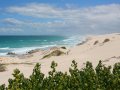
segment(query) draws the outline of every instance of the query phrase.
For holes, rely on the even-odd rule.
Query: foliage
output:
[[[54,50],[56,51],[52,51],[51,53],[44,56],[43,55],[43,59],[46,58],[48,58],[54,56],[59,56],[65,54],[65,53],[59,50]]]
[[[98,40],[94,42],[94,45],[98,44],[100,42]]]
[[[0,72],[1,72],[5,71],[6,67],[2,64],[0,64]]]
[[[37,63],[33,70],[33,71],[32,75],[28,78],[25,78],[24,76],[18,69],[14,70],[14,71],[13,75],[14,79],[9,79],[9,84],[6,88],[4,84],[0,86],[0,90],[119,90],[120,88],[120,63],[116,63],[113,68],[113,70],[112,71],[110,66],[107,67],[102,64],[102,61],[100,61],[95,69],[93,69],[92,63],[88,62],[86,62],[86,65],[83,69],[79,70],[76,62],[73,59],[71,66],[71,68],[69,68],[69,73],[68,75],[66,71],[65,73],[56,71],[57,63],[54,62],[54,60],[51,64],[51,71],[49,72],[47,77],[44,77],[44,75],[41,71],[40,68],[40,64]]]
[[[63,46],[63,47],[60,48],[65,49],[67,48]]]
[[[102,42],[105,43],[110,41],[110,39],[106,39]]]

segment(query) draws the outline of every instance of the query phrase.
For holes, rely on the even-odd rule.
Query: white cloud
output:
[[[14,32],[19,32],[23,31],[21,27],[24,25],[24,22],[21,21],[13,18],[4,18],[6,19],[1,19],[0,22],[1,23],[5,26],[0,26],[0,32],[7,32],[5,33]]]
[[[43,22],[28,22],[30,23],[24,22],[24,25],[29,26],[38,30],[44,29],[45,30],[53,33],[54,30],[54,33],[64,33],[69,31],[69,33],[96,33],[113,32],[120,32],[120,12],[120,4],[102,5],[93,7],[81,8],[79,7],[73,8],[70,6],[67,8],[60,8],[44,4],[39,4],[33,3],[35,4],[29,4],[25,6],[18,6],[6,8],[8,9],[6,10],[12,13],[16,13],[22,15],[34,17],[40,19],[38,20],[45,19],[52,19],[54,20]],[[11,23],[22,24],[22,21],[20,21],[12,19],[5,20]]]
[[[6,33],[11,32],[22,32],[23,30],[19,28],[13,27],[0,27],[0,32],[8,32]]]
[[[14,24],[19,25],[23,24],[23,22],[19,20],[12,18],[6,18],[0,21],[7,24],[11,24],[16,25]]]

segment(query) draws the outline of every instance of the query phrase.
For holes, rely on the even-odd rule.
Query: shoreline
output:
[[[36,40],[34,39],[32,43],[37,43],[37,44],[34,44],[29,46],[25,44],[24,46],[24,42],[27,42],[27,44],[32,44],[27,41],[23,40],[22,41],[21,39],[16,42],[20,42],[21,45],[13,47],[14,45],[14,43],[12,47],[9,47],[9,45],[7,42],[8,46],[4,46],[3,48],[3,45],[0,49],[1,53],[0,51],[0,56],[7,56],[7,53],[11,53],[22,54],[26,54],[28,52],[32,50],[38,49],[42,49],[42,50],[51,48],[52,47],[62,47],[63,46],[68,47],[72,47],[79,43],[80,42],[82,42],[86,37],[86,35],[82,36],[84,35],[76,35],[78,36],[74,36],[64,37],[64,39],[56,41],[49,41],[46,39],[42,40],[44,41]],[[21,42],[21,40],[23,43],[23,46]],[[37,45],[39,43],[41,45]],[[42,44],[43,43],[45,44]],[[20,46],[22,47],[19,47]]]
[[[114,34],[98,35],[89,37],[83,42],[75,46],[68,48],[68,46],[65,50],[65,47],[54,47],[47,50],[40,50],[34,51],[36,50],[29,51],[29,52],[26,56],[22,55],[18,57],[17,56],[13,57],[0,57],[0,62],[1,64],[5,64],[6,68],[6,71],[2,72],[0,72],[0,77],[2,77],[0,80],[0,84],[6,83],[5,84],[9,83],[7,81],[7,80],[12,77],[13,70],[16,68],[20,69],[20,70],[27,78],[32,72],[33,68],[36,63],[40,63],[41,65],[41,70],[46,76],[48,73],[49,70],[50,72],[50,66],[52,61],[54,61],[59,64],[58,65],[57,70],[60,71],[64,72],[69,71],[69,68],[72,62],[72,60],[74,60],[78,63],[78,67],[80,68],[84,67],[84,63],[87,61],[93,62],[92,63],[94,68],[98,63],[101,59],[103,63],[107,66],[111,65],[112,67],[116,62],[120,62],[120,41],[120,37],[119,33],[112,33]],[[46,55],[46,56],[44,59],[43,57]]]

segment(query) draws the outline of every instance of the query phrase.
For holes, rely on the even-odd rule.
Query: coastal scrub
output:
[[[54,62],[54,60],[51,64],[51,71],[49,71],[47,78],[41,71],[40,65],[41,64],[37,63],[33,70],[32,76],[31,74],[29,78],[27,78],[17,69],[14,70],[13,76],[14,78],[8,80],[9,83],[8,86],[4,86],[6,85],[4,84],[0,86],[0,90],[119,90],[120,88],[120,63],[116,63],[111,71],[111,66],[109,66],[107,67],[102,64],[102,61],[99,61],[99,62],[95,69],[94,70],[91,62],[86,62],[86,64],[84,68],[80,70],[78,68],[77,63],[73,60],[70,68],[69,69],[69,74],[67,74],[67,72],[64,73],[60,71],[56,71],[57,63]]]

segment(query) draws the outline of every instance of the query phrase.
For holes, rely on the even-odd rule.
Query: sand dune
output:
[[[18,58],[20,57],[0,57],[0,63],[5,64],[7,69],[5,72],[0,72],[0,84],[5,83],[7,84],[7,80],[13,76],[11,75],[14,69],[17,68],[21,70],[25,75],[27,78],[32,72],[32,70],[34,66],[37,62],[41,63],[41,69],[43,73],[47,74],[50,69],[50,65],[53,60],[58,63],[58,65],[57,70],[64,71],[62,72],[68,71],[71,64],[72,60],[76,60],[78,64],[78,67],[81,68],[83,67],[85,62],[88,61],[92,62],[94,67],[98,64],[99,60],[102,60],[105,65],[112,65],[117,62],[120,62],[120,35],[119,33],[116,33],[112,34],[100,35],[92,36],[88,37],[86,42],[79,45],[75,46],[71,48],[67,48],[66,50],[61,49],[59,49],[67,54],[60,56],[53,56],[49,58],[41,59],[45,54],[48,51],[40,51],[33,53],[32,52],[32,57]]]

